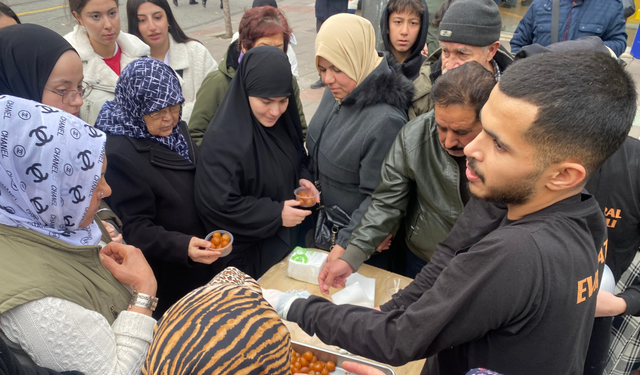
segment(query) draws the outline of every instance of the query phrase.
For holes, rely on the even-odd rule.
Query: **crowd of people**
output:
[[[346,1],[316,1],[315,64],[324,92],[315,114],[306,122],[301,101],[293,30],[274,0],[257,0],[245,12],[219,66],[202,43],[184,34],[166,0],[127,0],[127,32],[121,31],[118,0],[67,0],[76,27],[65,37],[37,24],[22,24],[14,12],[0,2],[0,169],[0,302],[0,374],[162,374],[203,373],[292,374],[290,336],[284,318],[327,343],[393,366],[427,358],[422,374],[630,374],[640,366],[639,354],[628,354],[640,333],[628,328],[640,311],[640,208],[638,204],[640,141],[627,136],[636,112],[637,93],[632,79],[618,59],[626,42],[620,1],[601,7],[602,19],[593,20],[593,9],[568,21],[557,44],[536,30],[541,5],[535,0],[512,40],[511,52],[500,43],[501,15],[494,0],[389,0],[379,21],[384,52],[376,49],[376,31],[369,20],[346,12]],[[409,286],[375,309],[335,304],[319,296],[305,298],[275,290],[262,290],[256,281],[298,245],[331,251],[317,281],[324,293],[341,286],[364,262],[414,278]],[[207,236],[221,229],[232,234],[231,253],[224,255],[217,237]],[[301,187],[315,197],[316,209],[303,208],[293,193]],[[358,375],[377,375],[376,370],[346,364]]]

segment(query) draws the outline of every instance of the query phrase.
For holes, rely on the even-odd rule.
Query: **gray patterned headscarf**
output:
[[[128,64],[119,77],[115,90],[115,97],[113,101],[109,101],[104,104],[97,118],[95,126],[111,135],[122,135],[134,138],[148,139],[177,153],[186,159],[190,160],[187,142],[176,125],[170,135],[163,137],[151,135],[148,131],[142,116],[176,104],[184,102],[179,81],[175,73],[169,66],[154,58],[143,57]]]
[[[0,224],[15,227],[24,227],[75,246],[96,245],[103,234],[94,220],[86,229],[78,227],[89,208],[93,193],[101,177],[105,154],[106,135],[71,114],[26,99],[6,95],[0,97],[0,176]]]

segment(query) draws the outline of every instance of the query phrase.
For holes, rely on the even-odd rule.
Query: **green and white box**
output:
[[[318,277],[323,265],[326,261],[328,254],[321,252],[311,250],[300,247],[295,247],[289,257],[287,272],[287,276],[291,277],[298,280],[318,285]]]

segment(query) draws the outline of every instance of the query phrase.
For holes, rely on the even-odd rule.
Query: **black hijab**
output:
[[[265,6],[271,6],[275,8],[277,8],[278,7],[276,1],[277,0],[254,0],[252,6],[252,8],[260,7]]]
[[[254,47],[245,54],[212,122],[205,134],[201,147],[201,161],[197,168],[195,185],[196,201],[200,214],[208,229],[224,229],[233,233],[237,241],[251,242],[271,236],[281,227],[282,202],[294,198],[293,190],[297,187],[302,163],[305,156],[300,121],[292,85],[292,77],[287,56],[277,48],[268,46]],[[273,127],[268,128],[260,124],[252,114],[248,96],[269,98],[276,97],[289,97],[288,107]]]
[[[41,102],[43,90],[51,72],[62,54],[69,50],[74,50],[70,43],[57,33],[47,28],[33,24],[17,24],[0,29],[0,95],[7,94]]]
[[[429,24],[429,12],[425,0],[421,0],[424,6],[424,12],[422,16],[422,21],[420,30],[416,41],[412,46],[410,55],[401,65],[402,72],[405,77],[412,81],[416,79],[419,75],[420,69],[426,57],[420,54],[426,42]],[[389,19],[390,15],[389,6],[387,3],[380,21],[380,28],[385,50],[389,52],[389,58],[393,61],[397,61],[391,51],[391,44],[388,31],[389,29]]]

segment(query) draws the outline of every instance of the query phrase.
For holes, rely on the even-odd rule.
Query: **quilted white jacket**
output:
[[[90,43],[88,35],[85,28],[77,24],[73,31],[63,36],[77,51],[82,61],[84,76],[84,81],[94,86],[93,90],[88,97],[84,99],[84,103],[79,112],[79,117],[90,125],[94,125],[102,105],[107,101],[113,100],[115,88],[118,79],[118,75],[105,63],[99,55],[95,53]],[[122,52],[121,61],[121,71],[129,63],[136,59],[150,54],[150,49],[146,44],[136,37],[121,31],[117,39],[118,45]]]
[[[197,41],[190,41],[186,43],[176,43],[169,33],[170,44],[169,55],[169,66],[181,76],[182,91],[185,101],[182,112],[182,120],[188,123],[191,115],[196,98],[196,95],[204,79],[209,73],[218,69],[218,65],[204,45]]]

